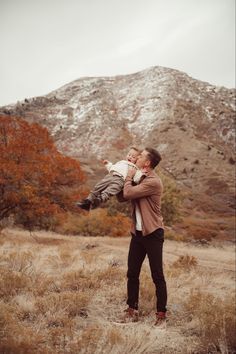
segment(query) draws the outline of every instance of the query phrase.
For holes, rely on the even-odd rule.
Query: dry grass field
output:
[[[154,327],[155,313],[155,291],[150,275],[146,259],[141,273],[140,318],[139,323],[125,324],[118,323],[123,311],[126,307],[126,267],[129,238],[87,237],[64,236],[47,232],[39,232],[31,233],[16,229],[4,229],[0,237],[0,353],[16,354],[39,353],[45,354],[58,353],[105,353],[109,354],[174,353],[234,353],[236,348],[235,331],[235,259],[234,246],[225,243],[203,246],[169,240],[164,242],[164,258],[165,272],[168,288],[169,320],[164,328]]]

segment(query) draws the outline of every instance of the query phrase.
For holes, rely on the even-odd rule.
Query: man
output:
[[[131,200],[133,209],[132,212],[132,227],[131,232],[132,236],[130,244],[128,259],[127,286],[128,297],[127,302],[129,306],[125,315],[125,319],[129,321],[138,321],[139,282],[139,278],[141,267],[146,255],[148,256],[152,278],[156,288],[157,304],[156,320],[155,325],[162,324],[166,319],[166,314],[167,292],[165,278],[163,272],[163,266],[162,257],[164,237],[164,230],[163,219],[161,213],[161,198],[163,187],[161,180],[154,170],[161,160],[161,156],[155,149],[149,148],[144,148],[135,165],[140,169],[145,172],[145,177],[138,185],[134,186],[132,180],[135,173],[135,169],[130,169],[125,181],[123,193],[123,197],[127,200]]]

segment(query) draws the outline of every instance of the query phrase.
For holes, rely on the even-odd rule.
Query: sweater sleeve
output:
[[[123,193],[124,198],[129,200],[136,199],[149,196],[155,194],[156,190],[156,185],[155,181],[152,180],[154,179],[145,178],[139,185],[133,186],[132,183],[132,179],[128,176],[125,181]]]

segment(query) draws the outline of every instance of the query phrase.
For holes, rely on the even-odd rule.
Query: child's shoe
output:
[[[102,200],[98,197],[97,197],[93,199],[91,203],[91,208],[94,209],[98,207],[99,207],[100,203],[101,205]]]
[[[91,207],[91,201],[89,199],[85,199],[81,201],[76,203],[76,207],[77,206],[84,210],[89,211]]]

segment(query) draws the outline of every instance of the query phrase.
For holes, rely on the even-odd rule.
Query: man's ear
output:
[[[151,163],[151,161],[150,160],[146,160],[145,165],[146,168],[149,168]]]

